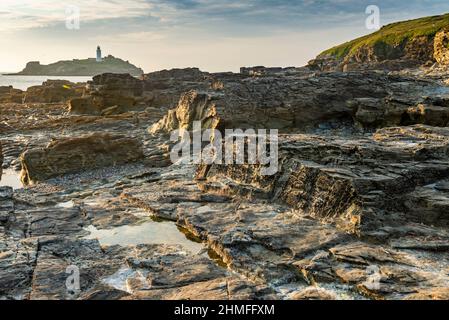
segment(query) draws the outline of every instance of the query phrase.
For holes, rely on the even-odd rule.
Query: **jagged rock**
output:
[[[433,126],[445,127],[449,121],[449,107],[444,102],[444,105],[436,105],[428,103],[420,103],[415,106],[411,106],[407,103],[395,101],[390,98],[384,99],[361,98],[348,101],[349,106],[353,107],[356,111],[354,118],[355,122],[362,127],[369,128],[374,128],[391,126],[417,124],[423,124]],[[440,103],[436,101],[434,103]]]
[[[150,133],[167,132],[180,128],[191,129],[193,121],[203,121],[203,128],[278,129],[282,132],[302,132],[322,128],[327,129],[352,130],[355,125],[368,129],[390,126],[420,123],[445,126],[446,105],[434,98],[426,98],[433,92],[438,92],[441,87],[435,83],[374,72],[364,73],[329,73],[305,76],[298,75],[251,78],[215,76],[215,81],[221,81],[220,89],[204,91],[191,91],[182,95],[177,107],[169,111],[165,117],[149,129]],[[416,106],[425,103],[429,106],[422,111],[414,111]],[[441,100],[446,101],[446,97],[442,96]],[[370,84],[366,85],[367,80]]]
[[[65,272],[69,266],[77,267],[80,272],[80,290],[85,291],[98,281],[103,277],[113,274],[120,266],[120,259],[109,259],[107,264],[104,259],[108,256],[101,248],[97,240],[76,240],[66,239],[59,237],[41,238],[39,254],[36,259],[32,282],[32,288],[29,299],[36,300],[76,299],[80,292],[70,291],[65,284],[70,274]]]
[[[408,117],[412,123],[419,123],[434,126],[438,126],[445,127],[449,122],[449,109],[448,107],[429,105],[424,104],[420,104],[414,107],[408,109]]]
[[[0,103],[22,103],[24,94],[22,90],[16,89],[15,89],[11,86],[0,86]]]
[[[10,187],[0,187],[0,200],[8,200],[12,199],[13,191],[14,190]]]
[[[253,300],[258,298],[257,287],[249,283],[242,280],[230,278],[224,278],[222,279],[215,279],[178,287],[171,288],[164,290],[154,290],[137,292],[136,294],[129,298],[139,299],[164,300]]]
[[[154,108],[174,108],[180,99],[181,94],[191,90],[205,90],[209,89],[211,80],[211,74],[201,71],[197,68],[186,68],[184,69],[178,69],[164,70],[146,74],[143,77],[145,96],[148,100],[148,103]]]
[[[442,30],[435,35],[434,44],[434,56],[436,61],[441,65],[449,65],[449,31],[447,30]]]
[[[411,294],[405,299],[410,300],[446,300],[446,302],[449,298],[449,287],[438,287],[434,288],[430,288],[413,294]]]
[[[421,198],[418,190],[414,195],[416,200],[409,196],[403,197],[417,188],[447,177],[449,173],[449,167],[445,161],[449,151],[449,131],[445,128],[436,128],[421,126],[407,128],[392,128],[380,130],[374,135],[374,139],[342,140],[303,136],[287,136],[286,140],[279,144],[280,153],[279,172],[273,176],[261,176],[261,165],[213,165],[207,170],[198,169],[198,179],[209,178],[212,182],[221,179],[227,187],[220,186],[219,190],[233,194],[248,195],[248,189],[250,196],[267,198],[271,201],[280,201],[288,204],[300,212],[321,220],[335,223],[344,230],[357,233],[373,230],[386,223],[399,224],[403,221],[425,222],[429,224],[446,225],[448,218],[444,216],[445,208],[445,200],[435,191],[428,199],[435,207],[431,216],[418,207],[414,210],[407,210],[404,206],[412,207]]]
[[[102,111],[103,107],[103,100],[101,97],[85,96],[84,97],[74,98],[70,100],[68,104],[69,108],[69,114],[86,115],[100,115]]]
[[[121,74],[105,73],[93,77],[93,80],[88,83],[90,90],[97,91],[103,94],[106,98],[111,97],[112,98],[116,96],[134,97],[141,96],[143,92],[143,82],[137,78],[134,77],[128,74]],[[107,105],[111,105],[107,101],[106,102]]]
[[[9,220],[9,215],[13,213],[14,211],[13,190],[11,187],[0,187],[0,223],[5,223]]]
[[[69,81],[63,80],[48,80],[39,86],[35,86],[28,88],[25,94],[24,99],[24,103],[53,103],[64,102],[74,97],[79,97],[83,94],[84,90],[84,84],[76,84]]]
[[[176,110],[170,110],[166,116],[157,123],[152,126],[149,130],[149,132],[154,134],[160,132],[164,132],[168,133],[174,130],[178,129],[193,130],[193,121],[201,121],[203,128],[216,129],[220,121],[217,110],[217,106],[213,98],[207,94],[191,91],[181,96]],[[225,114],[225,109],[220,109],[220,114]]]
[[[135,111],[139,108],[135,108],[136,102],[135,98],[131,97],[127,97],[121,96],[116,98],[113,102],[118,103],[112,106],[108,106],[104,103],[106,101],[104,97],[100,95],[93,95],[91,96],[86,96],[79,98],[75,98],[70,100],[68,105],[69,107],[69,113],[75,115],[82,115],[103,116],[116,115],[124,113],[131,111]],[[112,99],[108,102],[111,103]]]
[[[425,186],[419,187],[404,196],[403,200],[405,208],[410,216],[419,217],[419,220],[428,224],[436,224],[444,226],[449,226],[449,189],[443,187],[447,181],[439,181],[439,182]],[[434,248],[438,248],[438,246],[434,246]]]
[[[0,238],[1,242],[0,247],[0,296],[10,299],[27,299],[30,291],[33,274],[33,268],[36,262],[38,246],[36,239],[16,239],[10,238],[4,235],[3,232],[0,232]]]
[[[335,300],[337,299],[334,293],[331,292],[321,288],[309,287],[299,292],[294,294],[291,298],[293,300]]]
[[[2,176],[3,170],[3,163],[4,159],[2,146],[2,142],[0,140],[0,181]]]
[[[243,74],[251,76],[259,76],[271,74],[276,74],[285,72],[285,73],[289,71],[294,72],[296,68],[294,67],[289,67],[285,68],[279,67],[270,67],[260,66],[257,66],[253,67],[241,67],[240,69],[240,73]]]
[[[93,77],[92,81],[88,82],[86,93],[83,97],[73,99],[69,101],[69,113],[80,115],[109,115],[118,114],[134,110],[142,96],[143,92],[143,82],[140,80],[128,74],[116,74],[106,73]]]
[[[177,223],[207,242],[211,247],[231,269],[255,281],[268,282],[277,287],[287,283],[302,288],[306,283],[317,285],[321,283],[326,284],[325,288],[337,286],[341,281],[347,289],[352,288],[359,293],[374,299],[406,299],[412,292],[425,292],[434,287],[444,287],[449,278],[440,275],[441,268],[448,263],[443,247],[448,232],[441,231],[442,240],[438,244],[429,240],[421,241],[422,247],[415,246],[408,240],[404,242],[404,233],[395,233],[390,229],[390,235],[396,239],[392,245],[370,244],[336,231],[332,226],[320,224],[313,220],[300,218],[300,213],[291,212],[285,207],[266,203],[257,199],[247,200],[241,197],[235,198],[238,202],[234,203],[222,197],[214,199],[210,197],[210,192],[201,198],[192,183],[185,177],[175,174],[166,177],[168,181],[161,175],[159,180],[152,185],[145,184],[139,187],[130,187],[125,190],[125,197],[130,200],[137,199],[136,204],[158,217],[168,217],[179,219]],[[340,299],[348,295],[347,291],[340,292],[318,288],[299,289],[287,297],[290,299]],[[435,228],[429,227],[425,228],[410,225],[407,232],[404,224],[401,229],[408,234],[407,239],[416,239],[418,232],[434,238],[439,233]],[[215,180],[222,195],[226,185],[226,180],[215,176]],[[433,248],[443,248],[429,255],[423,252]],[[155,297],[156,292],[152,292],[148,297]],[[150,196],[157,193],[159,198]]]
[[[179,176],[169,176],[153,185],[145,185],[127,188],[122,196],[154,215],[158,217],[176,220],[178,224],[207,243],[221,258],[225,264],[252,280],[278,284],[300,281],[300,277],[291,265],[296,259],[305,255],[312,250],[326,247],[344,240],[347,236],[331,229],[316,222],[299,218],[291,213],[289,209],[283,206],[267,204],[261,201],[243,201],[236,203],[223,196],[198,193],[199,187],[188,180],[189,175]]]
[[[21,178],[24,184],[30,184],[64,174],[76,172],[90,168],[97,168],[105,166],[112,166],[128,162],[135,161],[143,157],[142,145],[137,139],[124,137],[124,136],[97,133],[92,135],[75,138],[67,138],[54,141],[45,148],[28,150],[21,155],[21,159],[22,169]]]
[[[142,80],[146,81],[146,86],[147,90],[155,89],[164,86],[163,81],[189,81],[193,82],[198,81],[203,81],[205,76],[209,74],[201,71],[197,68],[185,68],[183,69],[179,69],[163,70],[150,73],[144,75]],[[165,83],[165,87],[167,87],[167,83]]]

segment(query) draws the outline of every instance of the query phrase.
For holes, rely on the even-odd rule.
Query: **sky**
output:
[[[238,71],[241,66],[263,65],[268,66],[301,66],[325,49],[374,31],[366,28],[365,22],[368,16],[365,11],[368,5],[377,5],[380,10],[380,23],[384,25],[392,22],[425,16],[449,13],[449,0],[234,0],[27,0],[0,0],[0,70],[10,72],[22,70],[27,62],[36,60],[44,64],[62,60],[81,59],[95,56],[96,45],[100,45],[104,55],[112,55],[127,60],[149,72],[164,69],[195,66],[205,71]],[[79,10],[79,29],[74,22],[77,10]]]

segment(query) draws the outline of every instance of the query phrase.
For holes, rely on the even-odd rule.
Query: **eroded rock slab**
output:
[[[143,157],[143,151],[141,142],[136,139],[130,138],[123,136],[98,133],[87,136],[57,140],[51,143],[45,148],[27,150],[21,157],[22,170],[21,177],[24,184],[30,184],[63,174],[72,173],[90,168],[92,169],[107,166],[112,166],[138,160]]]

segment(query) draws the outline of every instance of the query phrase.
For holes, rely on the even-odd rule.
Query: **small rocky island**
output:
[[[141,76],[144,72],[142,69],[137,67],[129,62],[113,56],[109,55],[103,58],[101,55],[101,51],[98,46],[96,58],[81,59],[76,59],[68,61],[60,61],[47,65],[43,65],[36,61],[28,62],[25,68],[20,72],[11,75],[44,76],[93,76],[104,73],[128,73],[134,76]]]
[[[208,73],[195,68],[166,70],[149,73],[138,79],[128,74],[107,73],[95,76],[87,85],[51,80],[24,92],[10,87],[0,87],[0,163],[4,170],[1,182],[18,176],[26,187],[0,186],[0,299],[243,299],[387,299],[391,300],[449,299],[449,73],[447,24],[439,24],[443,16],[395,24],[398,44],[386,37],[392,25],[370,36],[377,40],[360,39],[322,54],[304,68],[243,68],[241,73]],[[171,130],[191,128],[194,120],[221,131],[234,128],[279,129],[279,172],[272,176],[261,175],[261,165],[246,164],[224,165],[173,164],[169,159]],[[79,269],[80,288],[67,288],[67,270]],[[425,31],[409,34],[412,25]]]

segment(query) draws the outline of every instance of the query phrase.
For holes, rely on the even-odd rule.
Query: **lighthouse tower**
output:
[[[96,60],[97,62],[101,62],[102,60],[102,55],[100,46],[97,46],[96,55]]]

